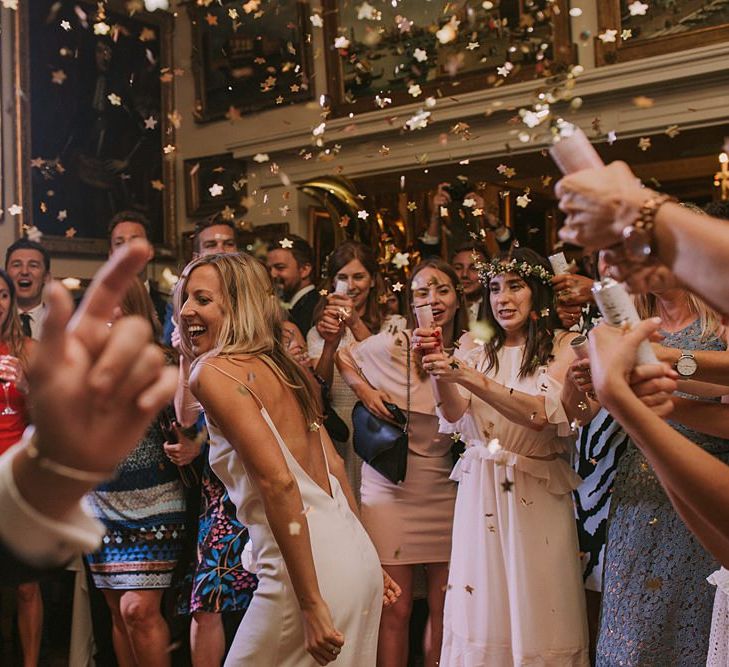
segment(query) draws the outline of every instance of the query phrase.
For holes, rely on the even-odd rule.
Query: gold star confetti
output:
[[[65,237],[68,238],[72,238],[76,235],[77,231],[74,227],[69,227],[65,232]]]
[[[653,99],[643,95],[633,97],[632,102],[635,107],[644,109],[653,107],[655,102]]]
[[[155,31],[145,26],[141,31],[138,39],[142,42],[147,42],[156,40],[157,35],[156,35]]]
[[[418,209],[417,204],[413,201],[409,201],[407,204],[407,209],[412,212]]]
[[[632,38],[632,29],[627,28],[622,30],[621,35],[621,40],[626,41]]]
[[[176,146],[169,144],[168,144],[163,147],[163,154],[168,155],[172,153],[176,150]]]
[[[293,246],[293,242],[291,239],[285,238],[279,241],[279,245],[284,249],[291,249]]]
[[[121,97],[115,93],[110,93],[107,97],[111,105],[116,106],[121,106],[122,100],[121,102]]]
[[[472,586],[468,585],[467,584],[464,588],[469,595],[472,595],[474,589]]]
[[[205,20],[209,26],[217,26],[218,24],[218,20],[216,15],[209,13],[205,15]]]
[[[52,83],[59,85],[63,85],[67,77],[66,73],[61,69],[52,71],[52,78],[51,76]]]
[[[226,119],[232,122],[237,121],[241,119],[241,113],[239,109],[231,104],[228,109],[225,115]]]
[[[652,591],[657,591],[661,589],[663,585],[663,581],[662,577],[648,577],[645,582],[645,589]]]
[[[499,164],[497,167],[497,173],[504,175],[508,179],[512,178],[516,176],[516,169],[515,169],[504,164]]]
[[[151,185],[155,190],[160,191],[164,190],[165,187],[163,182],[158,179],[156,179],[151,181]]]
[[[345,214],[340,217],[339,224],[340,228],[346,228],[348,225],[351,219],[350,218],[347,214]]]
[[[392,291],[395,292],[399,292],[403,289],[404,285],[398,281],[392,285]]]
[[[680,130],[678,125],[672,125],[668,127],[667,127],[665,131],[665,133],[668,137],[672,139],[679,135],[680,134]]]
[[[648,137],[641,137],[639,140],[638,145],[639,149],[643,151],[647,151],[651,146],[651,139]]]
[[[505,492],[511,492],[514,484],[513,481],[512,481],[507,478],[505,478],[505,479],[501,484],[502,490]]]

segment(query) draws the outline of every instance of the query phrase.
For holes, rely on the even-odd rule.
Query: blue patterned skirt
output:
[[[173,574],[183,550],[186,531],[184,491],[177,467],[168,459],[163,449],[164,437],[155,421],[136,448],[120,465],[115,479],[102,485],[86,496],[92,512],[107,528],[100,550],[86,556],[96,588],[125,590],[140,589],[164,589],[170,586]]]

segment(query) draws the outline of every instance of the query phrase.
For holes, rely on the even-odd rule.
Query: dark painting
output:
[[[165,226],[171,169],[163,155],[174,152],[173,115],[163,102],[173,76],[163,56],[167,13],[126,15],[123,3],[118,11],[79,1],[36,0],[28,5],[30,121],[30,149],[32,222],[45,236],[66,238],[72,252],[74,240],[105,239],[108,221],[118,210],[131,209],[144,213],[152,224],[152,241],[156,244],[170,243],[169,226]],[[90,245],[100,251],[105,245],[101,242]]]
[[[193,25],[194,45],[193,62],[196,86],[196,120],[205,121],[311,99],[312,91],[309,80],[311,68],[309,46],[310,37],[307,26],[309,10],[308,4],[299,0],[263,0],[253,8],[250,3],[224,1],[203,6],[191,3],[188,7]]]

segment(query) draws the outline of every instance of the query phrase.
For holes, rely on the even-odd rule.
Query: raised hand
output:
[[[29,379],[32,396],[31,413],[36,428],[37,448],[41,455],[68,467],[95,473],[112,475],[117,465],[135,446],[161,408],[170,401],[175,389],[177,373],[175,368],[166,368],[163,352],[153,343],[150,325],[140,317],[124,317],[109,327],[116,307],[121,303],[130,284],[148,260],[149,246],[145,241],[137,240],[116,251],[97,274],[76,313],[72,315],[73,305],[70,295],[59,283],[50,283],[43,296],[48,310],[41,339],[35,348],[29,371]]]

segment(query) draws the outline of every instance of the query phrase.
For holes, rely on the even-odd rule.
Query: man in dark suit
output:
[[[269,244],[267,256],[267,267],[272,280],[285,306],[289,312],[289,317],[305,337],[312,325],[313,313],[319,299],[319,295],[313,283],[313,252],[311,246],[301,237],[290,234]]]
[[[131,210],[123,210],[113,216],[108,225],[108,232],[110,245],[109,252],[110,257],[118,249],[133,239],[139,238],[149,242],[150,234],[150,223],[144,214]],[[167,299],[146,276],[147,263],[154,258],[154,248],[150,245],[148,260],[140,274],[140,276],[148,290],[161,324],[165,322]]]

